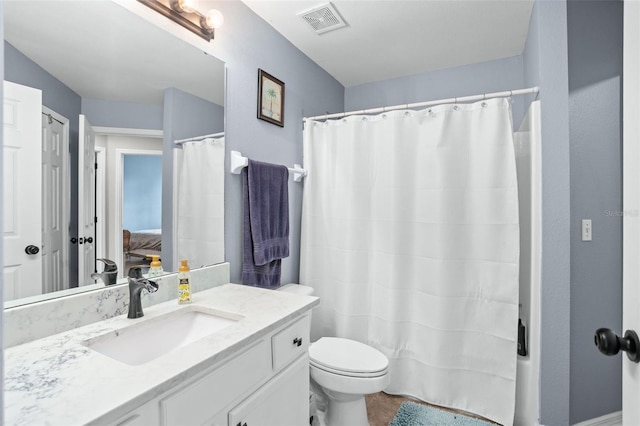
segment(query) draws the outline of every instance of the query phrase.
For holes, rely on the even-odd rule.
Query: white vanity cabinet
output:
[[[310,313],[306,313],[253,342],[248,346],[234,353],[196,377],[159,396],[111,424],[121,426],[152,425],[174,426],[179,425],[250,426],[303,426],[309,424],[309,381],[308,352],[310,329]]]

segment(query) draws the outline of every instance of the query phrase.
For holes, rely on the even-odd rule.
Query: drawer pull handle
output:
[[[293,344],[298,346],[298,347],[302,345],[302,338],[294,338],[293,343]]]

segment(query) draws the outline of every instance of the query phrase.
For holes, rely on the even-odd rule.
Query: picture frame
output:
[[[284,128],[284,113],[285,91],[285,83],[259,68],[258,79],[258,105],[257,118],[279,126]]]

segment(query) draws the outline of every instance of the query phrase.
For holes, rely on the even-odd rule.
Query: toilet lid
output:
[[[351,373],[376,373],[384,371],[388,368],[388,359],[383,353],[365,344],[355,341],[347,339],[330,337],[324,337],[309,346],[309,354],[311,363],[315,364],[321,367],[325,367],[329,370]]]

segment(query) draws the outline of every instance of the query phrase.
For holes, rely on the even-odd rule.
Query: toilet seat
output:
[[[388,373],[388,360],[386,356],[379,351],[365,344],[353,340],[340,338],[328,337],[323,337],[316,342],[312,343],[309,349],[310,363],[311,366],[330,373],[348,377],[372,378],[383,376]]]

